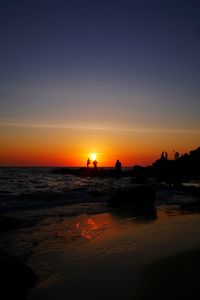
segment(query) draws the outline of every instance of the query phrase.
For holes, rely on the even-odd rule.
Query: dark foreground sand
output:
[[[186,252],[159,260],[149,265],[144,271],[139,281],[138,287],[134,300],[153,299],[200,299],[200,249],[190,251]]]

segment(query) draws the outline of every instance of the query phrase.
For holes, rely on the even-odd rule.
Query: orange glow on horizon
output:
[[[200,138],[199,133],[183,133],[179,134],[165,133],[134,132],[133,134],[124,131],[122,135],[118,132],[100,131],[96,132],[89,130],[82,131],[76,130],[69,130],[37,128],[11,128],[9,127],[5,130],[0,131],[1,146],[0,149],[0,166],[68,166],[77,167],[86,166],[88,157],[91,159],[91,163],[95,158],[98,162],[98,167],[114,167],[117,159],[121,161],[123,167],[131,167],[137,164],[142,166],[151,165],[157,159],[159,159],[162,151],[167,151],[170,159],[174,159],[174,154],[173,150],[176,149],[181,155],[200,146],[198,142]]]
[[[40,151],[36,148],[33,152],[31,149],[22,149],[18,148],[20,149],[15,149],[14,154],[11,149],[6,151],[3,149],[1,149],[0,154],[0,166],[52,166],[85,167],[87,162],[88,155],[84,152],[80,153],[77,151],[70,151],[58,150],[52,149],[52,151]],[[98,167],[114,167],[117,159],[121,161],[123,167],[131,167],[135,165],[141,165],[143,166],[150,165],[156,160],[160,158],[160,153],[162,152],[162,148],[157,151],[150,150],[146,152],[144,148],[142,152],[137,150],[133,151],[118,151],[117,155],[113,153],[112,149],[106,152],[101,152],[101,154],[96,155],[96,158],[98,161]],[[174,155],[173,150],[168,151],[169,159],[173,159]],[[95,157],[91,155],[91,164]],[[90,166],[93,167],[93,165]]]

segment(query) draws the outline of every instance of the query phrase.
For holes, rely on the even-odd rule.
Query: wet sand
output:
[[[84,215],[68,218],[39,228],[37,232],[31,238],[39,241],[29,261],[29,265],[38,275],[40,279],[37,286],[29,293],[29,299],[34,300],[78,299],[118,299],[137,300],[153,298],[160,299],[191,299],[191,295],[198,285],[198,277],[200,250],[191,250],[200,248],[199,236],[200,232],[200,214],[183,214],[178,211],[167,212],[165,208],[157,210],[157,218],[149,220],[134,217],[130,215],[107,213],[88,216]]]
[[[200,249],[196,249],[189,251],[185,252],[162,259],[152,263],[146,267],[139,281],[137,290],[134,298],[135,300],[152,299],[192,299],[199,298],[199,290],[200,268]]]

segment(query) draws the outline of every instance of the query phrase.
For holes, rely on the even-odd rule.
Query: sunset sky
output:
[[[173,158],[173,150],[177,150],[181,153],[187,152],[200,146],[200,1],[155,0],[125,1],[50,0],[23,0],[0,1],[0,166],[84,166],[88,157],[95,152],[100,166],[111,166],[115,164],[116,159],[120,159],[123,166],[131,166],[135,164],[147,165],[158,159],[163,149],[169,153],[169,158]]]

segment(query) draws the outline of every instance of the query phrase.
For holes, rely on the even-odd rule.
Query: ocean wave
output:
[[[101,179],[101,181],[95,178],[78,178],[72,175],[66,175],[52,174],[52,168],[0,168],[0,212],[26,210],[26,209],[70,205],[76,203],[87,203],[104,202],[113,190],[131,184],[131,180],[127,178],[119,180],[109,178]]]

